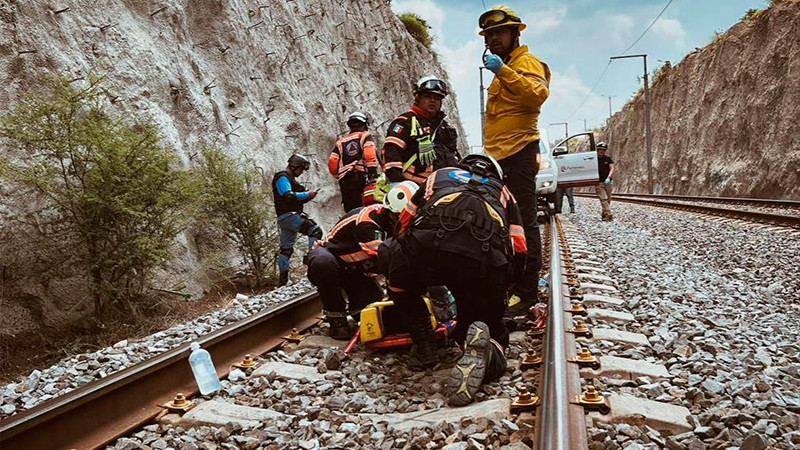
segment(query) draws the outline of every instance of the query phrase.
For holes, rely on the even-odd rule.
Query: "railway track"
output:
[[[518,423],[532,423],[531,444],[537,449],[588,449],[585,408],[608,412],[610,403],[595,393],[590,382],[583,391],[581,367],[600,367],[597,358],[580,353],[592,335],[580,319],[587,311],[578,304],[583,297],[578,268],[561,222],[554,216],[544,230],[543,248],[549,283],[547,326],[526,333],[518,332],[512,355],[520,358],[518,376],[505,375],[492,391],[515,400],[497,399],[502,410],[495,418],[508,416],[509,405]],[[163,417],[161,405],[182,391],[188,397],[197,396],[196,387],[187,362],[188,342],[183,346],[11,417],[0,423],[0,445],[4,450],[64,448],[100,448]],[[265,365],[318,365],[327,349],[316,353],[308,347],[282,346],[293,328],[303,331],[315,327],[322,306],[315,293],[307,293],[276,307],[219,330],[200,339],[200,344],[212,353],[221,378],[228,377],[230,365],[239,362],[244,354],[261,355],[257,360]],[[432,384],[441,383],[443,369],[433,373],[404,375],[403,362],[395,367],[374,367],[376,380],[386,379],[396,392],[391,394],[361,373],[366,365],[372,367],[371,357],[367,354],[343,369],[339,382],[345,382],[345,387],[333,388],[378,395],[395,395],[396,399],[388,401],[388,415],[381,415],[381,406],[359,415],[360,427],[381,426],[380,419],[391,416],[400,422],[421,423],[415,412],[418,405],[408,404],[408,393],[423,392]],[[280,412],[309,409],[308,405],[298,405],[296,398],[280,399],[282,406],[276,406],[275,400],[259,397],[263,389],[281,391],[292,384],[282,384],[279,378],[293,376],[273,368],[271,373],[258,376],[251,370],[238,389],[231,389],[229,401],[262,411],[269,407]],[[432,415],[440,409],[452,421],[467,410],[445,408],[439,403],[431,403],[422,396],[424,408],[431,406]],[[321,398],[330,397],[328,377],[319,379],[310,389]],[[171,417],[171,421],[186,429],[199,425],[180,422],[181,417]],[[216,401],[197,398],[199,404],[208,406]],[[300,384],[309,383],[307,374],[298,379]],[[477,403],[479,409],[496,401]],[[396,389],[398,383],[409,383],[405,388]],[[346,385],[352,377],[362,381]],[[308,434],[301,424],[297,432]],[[515,431],[509,424],[508,436]],[[527,395],[523,387],[536,396]],[[492,400],[485,395],[481,400]]]
[[[766,224],[800,229],[800,202],[787,200],[776,200],[744,198],[708,197],[635,194],[613,194],[613,201],[620,201],[674,209],[716,216],[762,223]],[[594,194],[586,193],[576,193],[575,195],[583,197],[594,197]]]

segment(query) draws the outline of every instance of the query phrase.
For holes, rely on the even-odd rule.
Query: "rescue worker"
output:
[[[376,147],[372,136],[368,128],[368,121],[366,115],[360,111],[356,111],[348,116],[347,123],[350,130],[348,134],[337,141],[328,161],[328,168],[331,174],[338,179],[342,197],[342,202],[345,212],[362,206],[362,194],[366,185],[376,179],[378,163]]]
[[[595,191],[600,199],[602,210],[602,215],[601,219],[604,221],[613,221],[613,215],[610,209],[612,194],[612,184],[615,168],[615,164],[612,158],[606,155],[608,145],[604,142],[597,143],[598,161],[598,168],[599,182],[595,187]]]
[[[481,15],[478,21],[489,54],[484,55],[484,65],[496,75],[489,88],[485,119],[485,152],[497,160],[505,172],[505,183],[518,202],[528,244],[528,258],[525,276],[513,291],[514,295],[509,302],[509,313],[514,314],[525,311],[537,301],[538,274],[541,268],[541,241],[537,220],[536,176],[540,165],[538,120],[542,105],[548,97],[551,75],[549,66],[530,53],[527,46],[521,46],[519,40],[520,34],[526,27],[517,13],[507,6],[500,5],[492,8]]]
[[[464,353],[453,369],[448,384],[450,405],[458,406],[470,403],[481,384],[499,377],[506,368],[504,349],[509,345],[509,332],[504,323],[505,295],[510,283],[523,273],[527,248],[518,208],[513,197],[502,183],[503,171],[494,159],[485,155],[472,154],[465,157],[457,168],[444,168],[433,173],[400,214],[401,229],[391,249],[391,261],[388,275],[389,297],[394,302],[405,321],[413,341],[410,358],[412,368],[419,369],[435,366],[439,361],[430,315],[421,295],[428,286],[445,285],[456,299],[457,325],[453,333],[454,340],[464,346]]]
[[[398,214],[418,188],[418,184],[411,182],[403,182],[394,187],[385,198],[385,204],[377,204],[351,210],[334,226],[323,241],[319,241],[309,255],[308,279],[317,287],[323,306],[323,312],[326,321],[330,324],[329,333],[332,338],[342,340],[351,339],[352,333],[347,323],[347,315],[356,314],[364,307],[383,298],[384,293],[375,276],[378,272],[378,257],[379,249],[384,240],[394,234],[398,220]],[[347,302],[342,294],[342,289],[347,297]]]
[[[404,113],[393,120],[389,126],[382,151],[383,170],[389,182],[393,183],[411,180],[420,184],[436,169],[456,165],[461,158],[457,148],[457,132],[447,121],[442,110],[442,101],[448,94],[446,84],[439,77],[427,76],[418,80],[414,90],[414,102],[410,111]]]
[[[300,154],[293,154],[288,160],[288,164],[285,170],[279,172],[273,177],[272,188],[278,225],[280,229],[280,243],[278,259],[279,275],[279,287],[287,284],[289,279],[290,259],[293,253],[298,232],[308,236],[308,248],[311,249],[316,241],[322,238],[323,232],[317,223],[309,218],[303,211],[304,204],[314,199],[317,195],[317,190],[309,191],[295,180],[310,168],[310,162]]]

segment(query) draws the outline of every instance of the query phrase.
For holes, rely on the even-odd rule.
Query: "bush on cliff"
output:
[[[248,270],[252,287],[263,287],[269,279],[275,276],[275,257],[277,253],[279,240],[276,227],[270,225],[275,223],[271,191],[262,188],[263,177],[252,160],[246,158],[234,159],[218,149],[210,146],[206,146],[201,149],[202,159],[198,167],[199,176],[203,187],[202,202],[203,216],[216,226],[224,230],[227,236],[237,247]]]
[[[153,305],[146,302],[145,290],[153,272],[171,259],[174,239],[187,225],[197,193],[190,172],[176,169],[179,163],[175,153],[161,144],[154,124],[128,116],[112,115],[107,111],[108,95],[99,78],[91,77],[81,88],[65,79],[46,79],[0,120],[1,178],[5,189],[15,195],[2,196],[0,211],[6,212],[4,227],[16,230],[16,254],[25,256],[26,266],[16,269],[32,271],[23,275],[32,279],[40,278],[46,287],[47,277],[55,271],[68,272],[90,286],[96,316],[101,316],[112,307],[116,310],[138,312]]]
[[[423,44],[426,48],[430,49],[433,42],[433,39],[429,32],[430,27],[426,21],[418,15],[413,13],[403,13],[398,16],[408,32],[419,42]]]

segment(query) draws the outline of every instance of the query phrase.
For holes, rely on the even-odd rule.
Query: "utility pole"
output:
[[[587,124],[587,119],[585,118],[583,119],[584,125],[584,131],[588,131]]]
[[[549,126],[558,125],[564,125],[565,127],[565,138],[566,140],[569,136],[568,127],[568,123],[566,122],[558,122],[554,123],[550,123]],[[568,143],[569,142],[565,141],[565,144],[568,150]]]
[[[609,112],[609,120],[611,119],[612,115],[612,111],[611,96],[609,95],[608,94]]]
[[[648,190],[649,194],[653,194],[652,157],[652,152],[651,147],[652,141],[651,137],[650,116],[649,85],[648,87],[647,54],[638,54],[636,55],[629,55],[613,56],[609,58],[612,60],[630,58],[643,58],[644,68],[644,75],[643,79],[644,83],[646,134],[648,181]]]

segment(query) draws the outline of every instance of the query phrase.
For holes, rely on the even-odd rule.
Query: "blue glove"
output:
[[[499,72],[503,65],[503,61],[499,56],[492,54],[487,54],[484,58],[484,66],[495,74]]]
[[[605,185],[611,185],[612,183],[612,179],[609,177],[605,179],[604,182]]]

